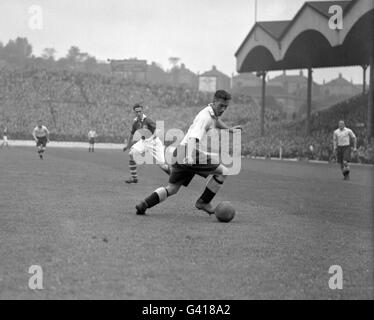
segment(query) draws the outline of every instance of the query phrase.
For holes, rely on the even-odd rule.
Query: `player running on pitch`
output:
[[[5,145],[8,149],[9,148],[9,144],[8,141],[9,137],[7,127],[5,127],[3,133],[3,141],[1,145],[1,147],[2,149]]]
[[[206,178],[211,175],[207,183],[205,190],[197,201],[195,205],[197,209],[202,210],[209,214],[214,214],[214,209],[211,202],[216,194],[222,186],[229,171],[222,163],[214,164],[212,159],[202,146],[204,145],[203,141],[206,141],[208,132],[215,129],[227,129],[231,132],[237,129],[241,129],[240,125],[230,128],[218,118],[223,114],[227,108],[231,99],[231,95],[223,90],[219,90],[215,93],[213,102],[198,113],[188,131],[178,147],[175,150],[173,155],[178,159],[173,165],[167,186],[156,189],[152,194],[136,205],[136,213],[139,215],[144,215],[147,209],[151,208],[162,202],[171,196],[177,193],[182,185],[187,187],[193,178],[195,173]],[[207,157],[205,163],[199,163],[200,154],[205,154]]]
[[[163,171],[169,174],[170,172],[169,167],[166,163],[164,154],[165,148],[161,140],[155,134],[156,129],[156,125],[154,121],[147,117],[143,112],[143,107],[139,104],[135,104],[133,108],[136,115],[136,117],[133,122],[132,129],[128,141],[127,146],[125,146],[123,150],[125,151],[129,148],[129,167],[131,175],[131,178],[125,181],[126,183],[130,184],[134,183],[138,183],[137,168],[137,164],[135,160],[136,156],[145,154],[145,152],[149,152]],[[133,140],[135,131],[144,129],[148,130],[152,135],[147,138],[144,136],[139,140],[137,142]]]
[[[333,141],[334,153],[337,158],[337,162],[340,164],[344,180],[350,180],[350,166],[349,166],[351,155],[351,150],[350,143],[352,138],[353,142],[353,151],[356,152],[357,150],[357,139],[353,131],[345,126],[345,122],[342,120],[338,123],[339,128],[334,131],[333,136]]]
[[[43,125],[41,120],[39,120],[37,125],[34,129],[32,134],[36,143],[37,151],[39,155],[40,159],[43,159],[43,155],[45,151],[47,143],[49,143],[49,130]]]
[[[95,130],[91,129],[88,133],[89,147],[88,152],[94,152],[94,148],[95,140],[97,136],[97,134]]]

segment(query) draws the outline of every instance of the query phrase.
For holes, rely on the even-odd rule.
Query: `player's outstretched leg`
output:
[[[143,215],[145,214],[147,209],[151,208],[164,201],[169,197],[175,194],[179,191],[181,184],[171,184],[169,183],[167,187],[162,187],[157,189],[149,196],[142,201],[135,207],[136,209],[136,214],[139,215]]]
[[[196,209],[202,210],[209,214],[209,215],[214,214],[215,211],[211,203],[211,202],[223,184],[226,178],[226,175],[220,174],[213,174],[215,175],[211,176],[207,183],[206,187],[203,193],[197,201],[195,205]]]

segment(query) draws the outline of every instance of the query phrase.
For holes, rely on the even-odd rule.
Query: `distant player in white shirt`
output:
[[[333,140],[334,154],[336,155],[337,161],[340,165],[344,180],[350,180],[350,168],[349,164],[351,160],[351,138],[353,142],[353,151],[356,152],[357,150],[357,139],[353,131],[345,126],[345,122],[342,120],[338,124],[339,128],[334,131],[333,136]]]
[[[1,149],[2,148],[5,146],[7,146],[7,148],[9,148],[9,144],[8,141],[9,137],[7,127],[5,127],[3,133],[3,141],[1,145]]]
[[[223,90],[219,90],[215,93],[213,102],[200,111],[195,118],[184,138],[176,149],[173,154],[177,160],[173,165],[167,186],[156,189],[152,194],[136,205],[136,213],[139,215],[144,215],[147,209],[151,208],[164,201],[169,197],[177,193],[182,185],[187,187],[196,174],[206,178],[210,177],[207,183],[205,190],[195,204],[196,208],[204,211],[209,214],[214,214],[214,209],[211,202],[223,184],[230,170],[218,161],[213,161],[214,156],[205,151],[204,142],[212,129],[227,129],[232,132],[237,129],[241,129],[241,126],[230,127],[225,124],[220,118],[227,108],[231,99],[231,95]],[[207,157],[202,161],[200,161],[200,155],[204,155]]]
[[[49,143],[49,130],[43,125],[41,120],[39,120],[37,125],[34,129],[32,134],[34,139],[36,143],[37,151],[39,155],[40,159],[43,159],[43,155],[45,151],[47,143]]]
[[[89,147],[88,151],[90,152],[94,152],[94,149],[95,139],[97,136],[97,134],[95,130],[91,129],[88,133]]]

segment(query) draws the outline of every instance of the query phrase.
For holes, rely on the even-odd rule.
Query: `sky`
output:
[[[168,57],[179,57],[181,63],[194,72],[201,73],[211,69],[213,65],[226,74],[231,75],[235,72],[236,63],[234,54],[254,24],[255,20],[255,0],[0,0],[0,41],[4,44],[17,37],[27,37],[33,48],[33,54],[39,57],[45,47],[54,47],[57,51],[57,58],[65,56],[69,48],[73,45],[101,60],[134,58],[145,59],[150,63],[154,61],[160,64],[165,70],[170,68]],[[304,2],[303,0],[258,0],[257,21],[278,20],[291,20]],[[355,83],[362,83],[362,69],[358,67],[345,68],[317,69],[313,74],[315,81],[320,83],[334,79],[341,73],[346,79]],[[34,5],[41,9],[42,24],[40,29],[30,28],[30,22],[35,15]],[[280,73],[271,72],[270,78]],[[299,73],[290,71],[289,74]]]

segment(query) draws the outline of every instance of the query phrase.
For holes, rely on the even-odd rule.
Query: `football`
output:
[[[226,201],[219,203],[215,210],[215,215],[218,221],[223,222],[229,222],[234,218],[235,214],[235,210],[231,203],[227,201]]]

